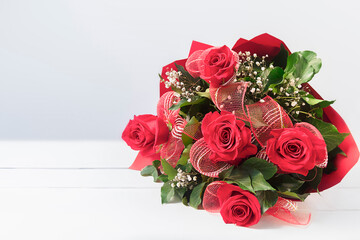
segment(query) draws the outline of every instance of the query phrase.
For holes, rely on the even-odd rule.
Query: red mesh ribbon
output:
[[[178,102],[180,99],[176,96],[174,91],[170,91],[163,94],[159,100],[157,107],[157,115],[161,118],[168,124],[168,123],[172,124],[172,130],[169,137],[168,141],[162,146],[160,152],[160,156],[162,159],[166,159],[169,163],[171,165],[174,167],[176,166],[177,162],[181,156],[184,146],[182,140],[182,133],[186,124],[186,122],[183,118],[179,116],[179,110],[168,110],[173,104]]]
[[[278,128],[288,128],[293,127],[291,120],[287,114],[281,106],[269,96],[268,96],[256,103],[246,106],[246,111],[244,101],[245,95],[249,82],[237,82],[235,83],[231,83],[221,86],[218,88],[210,88],[210,96],[217,107],[222,111],[227,111],[233,113],[239,119],[250,122],[252,132],[255,138],[263,148],[266,144],[266,142],[270,136],[270,130]]]
[[[203,198],[203,207],[206,211],[214,213],[220,212],[220,208],[221,208],[219,200],[217,196],[217,192],[221,185],[225,183],[221,181],[215,181],[208,185],[204,193]]]
[[[285,198],[279,197],[276,203],[273,207],[269,208],[266,213],[286,222],[293,224],[300,225],[306,225],[309,223],[311,216],[310,212],[303,206],[296,202]],[[221,211],[221,206],[219,200],[217,196],[217,192],[218,190],[224,182],[222,181],[215,181],[208,185],[204,193],[203,200],[203,207],[207,212],[217,213]]]
[[[168,140],[162,147],[160,151],[160,155],[161,159],[163,159],[167,160],[169,164],[175,167],[178,161],[179,160],[184,149],[184,145],[182,139],[182,133],[187,122],[181,117],[179,115],[174,122],[172,130]]]
[[[195,142],[190,151],[190,161],[194,168],[200,173],[206,176],[213,177],[218,177],[218,174],[223,171],[231,167],[232,166],[224,162],[214,162],[209,158],[212,150],[210,149],[203,138],[201,138],[201,139]]]
[[[169,123],[173,124],[179,113],[180,109],[174,110],[169,110],[169,109],[173,104],[178,102],[180,99],[178,96],[177,98],[174,91],[170,91],[165,93],[160,97],[160,98],[158,102],[157,109],[157,116],[162,119],[168,124]]]
[[[198,123],[192,124],[187,124],[184,128],[183,133],[191,138],[196,141],[203,137],[201,130],[201,124],[199,121]]]
[[[255,156],[257,158],[263,159],[269,162],[270,162],[270,161],[267,154],[266,153],[266,147],[262,147],[264,148],[261,148]]]
[[[291,200],[280,197],[279,197],[275,205],[266,211],[266,213],[286,222],[293,224],[300,225],[307,225],[310,221],[311,217],[311,213],[304,207],[300,206],[299,203]]]
[[[210,95],[215,105],[222,111],[227,111],[232,113],[240,119],[247,121],[247,116],[245,110],[244,100],[247,87],[249,83],[247,82],[237,82],[235,83],[231,83],[221,86],[217,88],[213,87],[210,87]]]
[[[255,137],[261,146],[263,147],[266,145],[266,141],[271,137],[270,133],[272,129],[285,128],[289,128],[293,127],[292,122],[288,115],[280,105],[270,97],[267,96],[259,102],[246,106],[248,114],[250,125],[251,123],[251,129]]]

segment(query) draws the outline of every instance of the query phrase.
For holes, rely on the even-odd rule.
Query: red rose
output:
[[[235,77],[236,71],[238,67],[239,61],[239,55],[224,45],[223,47],[212,47],[205,50],[199,50],[194,52],[188,59],[186,63],[186,68],[193,77],[200,77],[207,82],[213,87],[218,87],[229,81]]]
[[[250,129],[246,127],[244,122],[236,119],[235,115],[225,111],[222,111],[220,115],[218,112],[208,113],[203,119],[201,127],[204,139],[208,146],[213,151],[209,158],[216,162],[220,161],[235,165],[239,164],[244,159],[257,153],[257,147],[251,143],[251,133]]]
[[[140,150],[142,156],[145,156],[153,154],[156,152],[155,146],[165,143],[168,139],[169,134],[169,130],[167,126],[164,121],[156,116],[148,114],[143,115],[134,116],[134,120],[130,120],[124,131],[122,135],[123,140],[134,150]]]
[[[259,202],[257,198],[251,193],[240,188],[240,187],[225,183],[223,183],[217,191],[217,195],[221,208],[220,213],[225,223],[232,223],[241,226],[248,227],[254,225],[258,223],[261,217],[261,207]]]
[[[326,157],[326,144],[324,140],[316,136],[307,128],[295,125],[295,127],[293,128],[273,129],[270,133],[271,137],[267,142],[266,152],[271,162],[275,164],[283,171],[289,173],[297,173],[306,176],[309,170],[313,169],[317,164],[322,162]]]

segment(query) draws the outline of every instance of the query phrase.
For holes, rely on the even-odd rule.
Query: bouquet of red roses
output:
[[[130,169],[141,170],[141,176],[153,176],[155,182],[163,182],[161,193],[162,203],[179,200],[185,205],[220,213],[226,223],[232,223],[242,226],[253,226],[266,213],[293,224],[308,224],[311,213],[299,210],[299,202],[304,201],[311,192],[321,191],[338,184],[359,158],[359,151],[344,121],[330,105],[335,101],[323,100],[308,83],[321,68],[321,61],[313,51],[303,51],[291,53],[282,41],[267,34],[263,34],[251,40],[239,39],[231,50],[228,46],[214,47],[194,41],[187,59],[176,61],[164,67],[160,79],[160,97],[157,107],[157,115],[139,115],[129,122],[123,133],[122,137],[132,149],[140,151]]]

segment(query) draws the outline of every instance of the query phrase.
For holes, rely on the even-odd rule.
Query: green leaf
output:
[[[320,119],[324,118],[323,117],[323,109],[321,108],[313,108],[315,109],[310,110],[314,112],[315,116],[316,117]]]
[[[266,160],[254,157],[252,157],[244,162],[242,165],[242,166],[254,168],[260,171],[265,179],[267,180],[271,178],[277,171],[277,167],[274,164],[267,161]]]
[[[186,125],[185,128],[191,127],[194,133],[196,133],[201,127],[201,123],[193,116],[190,120]],[[186,146],[193,143],[193,138],[192,138],[183,132],[182,135],[182,140],[184,145]]]
[[[164,158],[163,160],[162,158],[161,163],[163,167],[163,171],[168,175],[168,179],[171,180],[175,179],[174,178],[177,174],[177,173],[176,169],[171,166]]]
[[[187,100],[186,99],[182,99],[177,103],[172,105],[169,109],[170,110],[175,110],[179,109],[182,105],[183,104],[187,102]]]
[[[273,64],[274,66],[278,66],[282,68],[283,70],[286,67],[287,63],[287,59],[289,54],[287,50],[285,48],[283,44],[281,44],[279,53],[277,54],[273,60]]]
[[[286,198],[294,199],[304,201],[310,194],[311,193],[299,194],[292,192],[287,191],[285,192],[278,192],[279,196]]]
[[[284,71],[283,69],[279,67],[274,67],[276,68],[272,69],[267,78],[268,78],[268,81],[263,91],[266,92],[270,86],[271,85],[275,85],[281,83],[283,79]]]
[[[261,206],[261,211],[263,215],[267,210],[275,205],[278,199],[278,196],[277,192],[273,191],[260,191],[256,193],[257,200],[258,199]]]
[[[190,173],[193,169],[193,167],[191,163],[190,162],[186,164],[185,167],[185,171],[186,173]]]
[[[338,154],[342,155],[346,157],[347,156],[338,146],[328,153],[328,163],[323,173],[328,174],[329,174],[334,171],[338,169],[337,168],[335,165],[335,161],[337,157]]]
[[[246,170],[237,168],[234,168],[228,177],[226,177],[226,182],[230,184],[233,183],[237,184],[238,186],[244,190],[247,190],[254,193],[255,191],[251,183],[251,179],[250,175]]]
[[[175,63],[175,65],[178,71],[180,71],[182,76],[186,78],[190,81],[196,82],[195,81],[195,79],[191,76],[189,72],[184,69],[184,67]]]
[[[313,95],[309,94],[305,96],[302,96],[302,99],[310,105],[317,105],[322,108],[328,107],[329,106],[335,102],[335,100],[331,101],[326,100],[316,99]]]
[[[189,205],[194,208],[197,209],[200,204],[201,204],[202,200],[202,194],[204,189],[205,183],[206,182],[203,182],[195,187],[192,191],[190,196]]]
[[[159,167],[161,164],[160,160],[154,160],[152,164],[155,168],[159,168]]]
[[[166,182],[161,188],[161,200],[162,204],[170,202],[173,197],[174,197],[175,193],[175,192],[174,188],[171,187],[170,182]]]
[[[223,171],[219,174],[219,179],[223,180],[229,177],[231,174],[234,168],[234,166],[230,167],[230,168]]]
[[[302,194],[306,193],[312,190],[317,190],[318,186],[319,185],[322,178],[323,169],[321,168],[315,167],[314,169],[310,170],[307,176],[298,176],[302,178],[300,179],[305,181],[305,183],[295,192]]]
[[[206,92],[195,92],[200,96],[206,98],[211,99],[210,92],[209,93],[209,88],[208,88],[204,91]]]
[[[230,175],[224,180],[229,183],[234,183],[238,185],[241,189],[247,190],[254,193],[256,191],[271,190],[275,190],[264,178],[264,177],[260,171],[254,168],[243,166],[240,168],[234,168]]]
[[[157,168],[152,165],[149,165],[145,167],[141,170],[140,174],[143,176],[153,176],[155,182],[156,180],[157,182],[158,176],[158,172]]]
[[[296,52],[290,55],[287,59],[287,65],[284,71],[285,71],[284,78],[289,79],[294,79],[299,78],[299,81],[296,82],[296,84],[300,84],[305,83],[310,81],[316,73],[318,73],[321,67],[321,59],[317,58],[317,54],[311,51],[302,51],[300,52]]]
[[[254,190],[254,191],[258,191],[271,190],[275,191],[275,190],[264,178],[264,177],[261,172],[256,169],[254,169],[248,168],[247,171],[249,172],[251,180],[251,184]]]
[[[185,196],[182,198],[182,201],[183,205],[188,206],[189,206],[188,198]]]
[[[186,191],[186,188],[175,188],[175,195],[181,200],[183,198]]]
[[[347,135],[348,134],[345,134],[339,133],[337,129],[333,124],[325,122],[321,120],[317,119],[311,119],[313,118],[309,119],[308,118],[308,122],[314,126],[319,130],[323,137],[326,143],[328,152],[332,151],[335,148],[344,140]]]
[[[173,104],[169,109],[170,110],[176,110],[183,107],[187,106],[196,105],[201,103],[207,100],[207,98],[201,97],[196,97],[190,102],[189,102],[185,99],[181,99],[177,104]]]
[[[188,162],[190,152],[192,145],[193,144],[188,144],[190,145],[187,145],[183,151],[183,152],[180,158],[177,163],[177,165],[180,165],[185,166]]]
[[[163,175],[158,176],[157,180],[164,182],[164,183],[169,181],[168,176],[166,175],[161,174]]]
[[[304,183],[304,181],[298,179],[293,177],[288,174],[281,174],[271,179],[271,181],[270,182],[272,186],[274,186],[281,192],[288,192],[295,191],[301,187]]]
[[[241,189],[249,191],[253,193],[255,193],[255,191],[252,186],[251,184],[251,180],[250,176],[245,176],[242,178],[240,178],[236,180],[227,180],[225,181],[229,184],[234,184],[238,185]]]

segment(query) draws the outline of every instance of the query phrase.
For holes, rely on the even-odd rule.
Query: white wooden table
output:
[[[342,182],[334,188],[324,191],[321,195],[313,194],[306,200],[312,212],[312,220],[310,225],[303,227],[290,225],[269,216],[263,217],[259,224],[251,228],[245,228],[224,224],[220,215],[212,215],[204,211],[198,211],[180,204],[160,205],[160,184],[153,183],[151,177],[145,178],[140,176],[139,172],[127,169],[137,154],[120,141],[46,141],[1,141],[0,146],[0,239],[44,239],[49,240],[64,239],[68,240],[101,239],[228,239],[306,239],[360,239],[360,165],[355,166]]]

